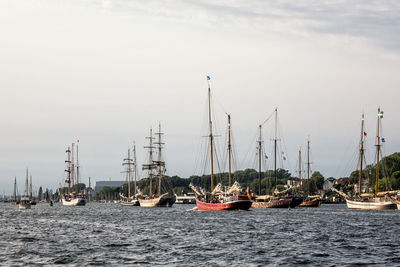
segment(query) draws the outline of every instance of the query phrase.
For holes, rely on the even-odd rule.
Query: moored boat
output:
[[[123,161],[123,166],[126,166],[126,170],[124,171],[126,174],[127,187],[128,193],[126,197],[125,195],[120,193],[120,201],[119,203],[124,206],[140,206],[140,203],[138,197],[142,194],[137,192],[139,191],[137,188],[136,183],[137,173],[136,152],[136,148],[135,143],[133,149],[134,159],[131,159],[130,154],[130,149],[128,149],[128,156]],[[131,173],[134,172],[134,187],[133,194],[131,194]],[[133,170],[132,168],[133,165]]]
[[[383,210],[396,209],[396,204],[391,201],[384,198],[368,198],[364,199],[354,200],[346,199],[347,208],[351,209],[372,210]]]
[[[249,193],[247,190],[248,199],[244,199],[241,195],[241,187],[237,181],[231,186],[231,120],[230,114],[227,114],[228,118],[228,161],[229,165],[228,178],[228,188],[222,191],[222,186],[220,182],[214,189],[214,155],[215,151],[212,120],[211,109],[211,94],[210,83],[208,83],[208,112],[209,130],[210,160],[210,171],[211,193],[206,193],[205,190],[199,190],[191,184],[188,186],[192,189],[196,196],[196,200],[197,210],[204,211],[217,211],[240,210],[247,210],[251,207],[252,201]],[[211,77],[207,76],[207,80],[209,81]]]
[[[148,194],[139,199],[140,207],[171,207],[175,203],[176,199],[175,195],[173,195],[163,174],[165,173],[165,161],[163,161],[162,154],[163,143],[161,139],[162,132],[161,131],[161,124],[159,124],[159,132],[155,134],[159,136],[157,142],[153,142],[153,138],[154,140],[152,129],[150,129],[150,136],[148,137],[149,141],[149,146],[145,147],[145,148],[149,149],[149,161],[147,164],[143,164],[142,169],[148,171],[149,190]],[[153,192],[153,177],[154,175],[153,170],[157,170],[158,182],[157,189],[157,193]],[[158,160],[153,159],[154,148],[157,148],[157,152]],[[158,146],[157,147],[153,146],[153,143]]]
[[[321,200],[320,196],[308,196],[300,205],[300,207],[320,207],[321,201]]]
[[[65,162],[67,165],[65,172],[67,172],[67,177],[65,182],[69,186],[63,188],[63,192],[61,196],[61,201],[64,206],[82,206],[86,205],[87,200],[82,194],[79,187],[79,170],[80,168],[78,154],[78,144],[76,150],[76,164],[74,158],[74,149],[75,143],[72,143],[72,148],[68,147],[66,151],[67,155],[67,159]],[[67,190],[67,192],[64,191]]]
[[[24,193],[23,197],[22,195],[19,204],[19,209],[30,209],[31,207],[31,205],[28,193],[29,189],[28,188],[28,168],[26,171],[26,180],[24,192]]]

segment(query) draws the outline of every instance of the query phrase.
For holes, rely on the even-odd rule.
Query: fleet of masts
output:
[[[262,186],[263,172],[262,168],[263,156],[262,126],[265,122],[258,126],[257,152],[258,156],[258,194],[250,195],[248,188],[245,195],[236,180],[232,185],[232,159],[231,114],[227,114],[228,184],[225,189],[220,183],[215,186],[214,160],[215,152],[211,104],[211,91],[210,85],[208,81],[208,137],[210,161],[210,190],[209,194],[205,189],[199,189],[192,185],[190,187],[196,195],[197,209],[202,210],[223,210],[257,208],[275,208],[279,207],[292,208],[299,205],[303,207],[316,207],[320,205],[320,196],[311,196],[312,191],[310,176],[311,171],[310,152],[310,138],[307,139],[306,174],[307,190],[308,197],[300,199],[294,195],[288,195],[289,190],[277,191],[278,181],[277,155],[278,131],[278,108],[274,109],[273,160],[273,177],[266,179],[265,195],[262,195]],[[128,149],[127,155],[122,164],[125,168],[127,187],[127,195],[120,194],[121,204],[129,206],[158,207],[170,207],[174,204],[176,199],[167,185],[163,185],[166,164],[162,156],[163,143],[162,138],[161,123],[158,124],[158,132],[154,133],[152,127],[148,137],[149,145],[144,147],[148,153],[148,162],[142,165],[142,170],[147,171],[148,191],[142,193],[137,185],[137,173],[136,144],[132,145],[133,159],[131,153],[131,149]],[[332,190],[345,198],[348,208],[355,209],[391,209],[396,207],[396,201],[387,194],[379,193],[379,180],[381,149],[381,140],[380,131],[383,112],[379,107],[377,116],[376,145],[375,187],[372,195],[363,193],[363,164],[365,156],[365,134],[364,115],[362,113],[359,155],[359,176],[356,196],[351,197],[333,188]],[[79,140],[75,148],[75,142],[67,150],[65,186],[60,189],[62,204],[68,206],[76,206],[85,205],[87,201],[86,195],[81,192],[80,182],[79,146]],[[32,193],[32,174],[28,182],[29,173],[27,168],[24,193],[19,202],[19,208],[28,209],[36,203]],[[302,155],[300,146],[298,154],[298,179],[303,182]],[[16,178],[14,184],[14,202],[17,203]],[[275,188],[273,194],[269,195],[271,188]]]

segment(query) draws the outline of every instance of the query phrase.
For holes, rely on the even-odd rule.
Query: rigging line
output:
[[[275,108],[274,110],[263,122],[259,125],[263,125],[271,119],[275,113]]]

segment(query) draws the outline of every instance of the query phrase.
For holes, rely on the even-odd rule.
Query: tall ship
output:
[[[131,158],[130,149],[128,149],[127,158],[124,159],[122,165],[126,168],[124,172],[125,174],[126,172],[127,190],[127,195],[125,195],[121,193],[120,195],[120,199],[121,199],[120,203],[125,206],[138,206],[140,205],[138,197],[142,194],[138,191],[138,190],[136,182],[137,180],[137,173],[136,150],[136,146],[134,143],[133,152],[133,159]],[[133,174],[133,188],[131,188],[132,184],[132,172]]]
[[[65,172],[67,173],[67,177],[65,181],[65,185],[63,189],[63,192],[61,196],[61,201],[64,206],[82,206],[86,205],[86,199],[83,195],[80,189],[79,181],[79,177],[80,173],[79,172],[80,168],[78,154],[79,156],[78,149],[79,140],[76,149],[76,163],[74,157],[74,153],[75,143],[72,143],[71,150],[69,146],[67,150],[66,149],[67,158],[65,162],[67,166]]]
[[[307,182],[308,194],[307,196],[300,205],[300,207],[320,207],[321,201],[321,197],[318,195],[311,195],[310,176],[310,141],[308,138],[307,143]],[[299,158],[300,163],[301,165],[301,161]]]
[[[266,187],[266,195],[261,195],[261,187],[262,165],[262,123],[259,126],[259,140],[257,141],[258,145],[258,156],[259,178],[259,188],[258,195],[255,200],[252,204],[252,208],[293,208],[301,204],[302,198],[294,196],[283,196],[287,191],[278,192],[276,188],[274,195],[268,195],[268,191]],[[273,141],[274,143],[274,177],[273,177],[275,188],[277,187],[277,175],[278,177],[277,168],[277,143],[278,139],[277,126],[277,108],[275,108],[274,113],[275,120],[274,135]]]
[[[210,160],[210,170],[211,188],[211,192],[209,193],[202,189],[199,190],[190,183],[190,187],[196,195],[196,200],[197,210],[206,211],[240,210],[248,210],[251,206],[252,202],[250,194],[247,192],[248,197],[241,197],[241,189],[239,183],[236,182],[231,186],[231,151],[230,116],[228,113],[228,158],[229,162],[228,187],[225,191],[221,183],[219,183],[214,188],[214,142],[212,118],[211,109],[211,94],[210,85],[208,82],[208,108],[209,130]],[[209,75],[206,79],[209,80]]]
[[[381,148],[381,138],[380,136],[381,120],[383,117],[383,112],[378,107],[377,124],[376,147],[376,160],[375,187],[375,194],[362,193],[363,177],[364,147],[365,139],[366,135],[364,127],[364,114],[362,114],[361,127],[361,133],[359,155],[359,176],[358,191],[355,197],[350,197],[341,192],[337,192],[345,197],[348,209],[376,210],[396,209],[396,204],[391,200],[389,196],[384,195],[380,197],[378,184],[379,180],[379,163]]]
[[[150,129],[150,136],[146,138],[149,139],[149,146],[144,147],[149,150],[148,151],[149,156],[147,164],[143,164],[142,167],[143,170],[147,170],[148,176],[147,178],[148,182],[148,194],[139,199],[140,207],[171,207],[175,203],[176,199],[175,195],[172,193],[164,176],[165,170],[165,161],[163,161],[162,153],[162,149],[164,144],[161,137],[163,134],[161,131],[161,124],[159,124],[159,131],[155,133],[158,137],[155,143],[154,140],[152,129]],[[154,158],[154,154],[156,154],[157,158]],[[156,186],[154,186],[153,182],[156,182]]]
[[[26,171],[26,179],[24,193],[21,197],[19,204],[19,209],[30,209],[31,207],[31,205],[29,196],[28,179],[28,168]]]

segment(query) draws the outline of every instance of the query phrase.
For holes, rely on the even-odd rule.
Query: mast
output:
[[[301,180],[302,179],[301,174],[301,147],[300,145],[299,152],[299,172],[298,170],[299,174],[299,179]]]
[[[157,167],[158,167],[158,193],[157,193],[159,197],[161,194],[161,184],[163,173],[163,167],[165,166],[165,162],[162,161],[162,145],[165,143],[162,143],[161,136],[163,134],[161,131],[161,125],[159,122],[159,130],[156,134],[158,135],[158,141],[154,144],[157,144],[158,152],[158,160],[155,162]]]
[[[364,150],[364,114],[362,114],[361,129],[361,133],[360,150],[360,165],[359,182],[359,188],[358,193],[360,197],[361,197],[362,188],[361,190],[362,184],[363,174],[362,172],[363,168]]]
[[[231,118],[229,113],[228,115],[228,154],[229,168],[228,177],[229,179],[228,183],[228,187],[231,187],[231,124],[230,120]]]
[[[258,154],[259,176],[259,195],[261,195],[261,162],[262,144],[262,126],[260,123],[259,128],[259,132],[258,149]],[[267,195],[267,192],[266,193]]]
[[[29,192],[29,199],[32,200],[32,175],[30,175],[30,179]]]
[[[67,160],[65,160],[65,163],[67,163],[67,169],[64,171],[68,173],[67,178],[65,181],[67,184],[68,182],[68,193],[70,196],[71,192],[71,151],[69,146],[66,151],[67,155]],[[64,193],[65,195],[65,192]]]
[[[148,170],[149,180],[149,196],[151,197],[153,194],[152,184],[153,174],[153,170],[156,166],[155,162],[153,160],[153,148],[154,150],[153,143],[153,139],[152,128],[150,128],[150,136],[145,138],[149,139],[149,146],[145,147],[145,148],[149,149],[149,160],[148,164],[143,164],[142,167],[143,170]]]
[[[76,153],[76,192],[78,196],[80,194],[79,179],[79,167],[80,169],[78,154],[78,150],[79,140],[77,140]]]
[[[17,201],[16,190],[17,185],[16,181],[16,177],[15,176],[14,185],[14,201],[16,202]]]
[[[127,167],[127,172],[128,188],[128,198],[130,201],[131,194],[130,190],[131,184],[130,169],[131,171],[130,163],[131,159],[130,158],[130,149],[128,149]]]
[[[275,183],[275,187],[277,187],[277,107],[275,110],[275,128],[274,145],[274,167]]]
[[[309,144],[310,144],[309,138],[308,137],[307,144],[307,178],[308,188],[308,192],[309,196],[311,194],[310,185],[310,161],[309,154],[310,148]]]
[[[136,146],[134,141],[133,154],[134,152],[134,192],[136,196],[137,192],[136,181],[137,177],[137,168],[136,153]]]
[[[71,180],[72,185],[72,189],[74,189],[75,185],[75,170],[74,153],[74,149],[75,143],[72,143],[71,152],[71,166],[70,170],[71,172],[71,176],[72,182]],[[74,194],[76,194],[76,192],[71,192]]]
[[[377,138],[376,144],[377,152],[376,175],[376,179],[375,190],[375,194],[379,193],[378,192],[379,173],[379,167],[380,149],[380,120],[383,116],[383,111],[380,110],[380,108],[378,108],[377,125]]]
[[[24,196],[28,196],[29,193],[27,192],[29,191],[28,184],[28,167],[26,170],[26,180],[24,192]]]
[[[209,126],[209,130],[210,148],[210,159],[211,163],[210,167],[211,171],[211,193],[214,189],[214,183],[213,178],[214,180],[213,174],[214,176],[213,169],[213,140],[212,129],[211,110],[211,95],[210,86],[208,83],[208,100]]]

